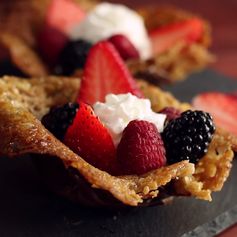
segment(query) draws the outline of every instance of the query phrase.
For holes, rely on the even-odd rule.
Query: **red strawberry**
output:
[[[142,93],[138,89],[135,81],[131,75],[117,51],[111,43],[104,41],[102,41],[93,46],[90,50],[87,59],[85,66],[83,77],[79,94],[78,101],[82,101],[91,104],[91,105],[98,101],[103,102],[107,94],[112,93],[116,94],[127,93],[129,92],[139,97],[142,97]]]
[[[82,102],[79,104],[79,108],[75,117],[72,124],[68,128],[64,137],[64,143],[71,149],[78,154],[89,163],[102,170],[112,173],[114,172],[115,162],[115,147],[112,140],[111,136],[108,131],[96,116],[90,106]]]
[[[128,125],[123,132],[122,137],[117,149],[117,158],[120,165],[125,174],[141,174],[145,173],[154,169],[160,168],[166,164],[166,154],[163,142],[161,136],[158,131],[155,124],[145,121],[132,120]]]
[[[203,110],[208,112],[213,116],[214,120],[215,123],[220,127],[221,127],[234,134],[237,135],[237,123],[236,125],[237,117],[237,98],[235,95],[231,95],[218,92],[207,92],[209,93],[204,93],[200,94],[193,99],[193,105],[195,108]]]
[[[157,28],[159,29],[152,30],[149,34],[150,39],[152,43],[153,52],[154,54],[158,54],[163,52],[173,46],[177,41],[184,40],[188,43],[191,43],[200,40],[201,37],[203,33],[204,28],[203,27],[203,21],[197,18],[194,18],[180,22],[175,23],[165,26]]]
[[[125,60],[132,59],[139,59],[139,53],[137,50],[127,37],[121,34],[111,36],[108,40],[111,44],[112,43],[119,53],[121,57]]]
[[[60,31],[67,34],[68,31],[74,26],[79,23],[84,19],[86,15],[84,11],[80,8],[78,4],[77,4],[72,0],[51,0],[51,2],[48,8],[46,15],[46,24],[50,26],[55,28]]]
[[[48,63],[53,64],[55,63],[60,52],[65,45],[68,40],[68,36],[67,35],[70,29],[84,19],[85,15],[84,11],[80,9],[79,5],[71,0],[52,0],[47,10],[46,15],[45,22],[38,36],[38,43],[39,49],[43,57]]]

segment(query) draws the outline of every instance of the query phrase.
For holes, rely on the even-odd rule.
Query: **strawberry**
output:
[[[124,174],[143,174],[154,169],[160,168],[166,164],[166,153],[162,139],[155,125],[152,123],[145,121],[132,120],[124,130],[122,137],[117,149],[117,158],[120,166]]]
[[[109,38],[108,41],[113,44],[115,48],[116,48],[120,55],[125,61],[129,59],[139,59],[139,53],[137,50],[127,37],[121,34],[116,34],[118,35],[114,35]]]
[[[64,142],[67,146],[84,159],[89,163],[102,170],[112,173],[114,172],[115,162],[115,147],[112,140],[111,136],[108,131],[96,116],[90,106],[86,104],[81,102],[77,111],[77,113],[72,124],[68,128],[64,137]]]
[[[216,124],[217,125],[228,131],[233,134],[237,135],[237,127],[236,123],[237,117],[237,99],[236,95],[226,94],[218,92],[206,92],[208,93],[204,93],[200,94],[193,99],[193,106],[198,109],[201,109],[210,113],[213,117]]]
[[[80,9],[79,5],[71,0],[52,0],[50,4],[46,13],[46,16],[44,24],[37,38],[39,49],[43,57],[48,63],[53,64],[55,63],[60,52],[63,48],[68,40],[68,33],[70,29],[84,19],[85,15],[84,11]]]
[[[152,46],[154,55],[159,54],[163,52],[171,47],[177,42],[181,40],[183,40],[187,42],[188,43],[192,43],[197,41],[200,40],[204,30],[203,23],[204,22],[200,19],[196,18],[191,18],[193,19],[183,20],[185,21],[175,23],[161,27],[160,27],[149,32],[149,36],[152,43]]]
[[[142,93],[138,89],[135,81],[131,75],[117,51],[111,43],[105,41],[101,41],[92,47],[89,51],[84,70],[83,77],[81,84],[81,87],[79,92],[78,101],[82,101],[91,104],[91,105],[98,101],[104,102],[105,96],[110,93],[118,94],[125,93],[129,92],[139,97],[142,97]]]
[[[55,28],[61,32],[67,34],[72,27],[78,24],[84,19],[86,15],[84,11],[80,8],[78,4],[77,4],[72,0],[51,0],[51,2],[46,13],[46,24],[50,26]]]

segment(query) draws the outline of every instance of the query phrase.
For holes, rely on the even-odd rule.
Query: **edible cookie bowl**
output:
[[[39,120],[42,115],[37,108],[38,101],[27,100],[29,97],[28,93],[41,91],[41,107],[47,109],[56,104],[76,100],[75,96],[80,86],[80,80],[75,78],[69,80],[62,78],[49,78],[33,79],[27,80],[9,77],[1,78],[1,108],[0,112],[1,120],[1,124],[0,128],[3,139],[0,144],[1,156],[16,156],[28,154],[37,154],[36,161],[48,185],[57,193],[77,202],[92,206],[119,206],[128,205],[132,206],[149,205],[162,201],[163,197],[172,196],[192,196],[206,200],[211,200],[211,192],[220,190],[229,174],[234,153],[232,149],[236,149],[236,140],[221,131],[217,130],[209,147],[206,155],[195,165],[187,161],[183,161],[154,170],[142,175],[117,176],[113,176],[92,166],[59,141],[41,124]],[[181,104],[169,94],[140,80],[139,85],[143,92],[151,101],[154,111],[157,111],[167,106],[174,106],[185,111],[188,106],[187,104]],[[58,91],[62,95],[60,99],[54,96]],[[66,94],[65,87],[75,93]],[[8,91],[9,86],[15,90]]]
[[[91,46],[85,58],[80,54],[80,59],[83,58],[83,67],[74,76],[47,76],[48,72],[44,64],[40,62],[38,55],[25,46],[24,41],[13,37],[10,33],[1,34],[1,39],[9,48],[12,56],[18,59],[14,61],[23,68],[34,73],[28,73],[34,77],[29,79],[7,76],[0,79],[0,130],[2,137],[0,144],[0,156],[19,158],[26,155],[32,158],[46,185],[54,192],[74,202],[89,206],[123,207],[128,206],[147,206],[166,203],[174,196],[190,196],[205,200],[211,201],[211,192],[220,190],[229,175],[231,164],[237,145],[236,137],[231,135],[215,126],[211,116],[203,111],[195,111],[188,103],[181,103],[170,94],[152,85],[138,77],[135,79],[117,46],[118,35],[114,38],[100,40]],[[73,58],[66,53],[66,61]],[[73,62],[79,63],[74,57]],[[193,18],[191,23],[197,23]],[[187,26],[185,21],[181,26]],[[174,29],[181,24],[175,25]]]
[[[203,69],[215,59],[209,51],[211,40],[211,29],[209,23],[201,17],[177,8],[160,6],[155,8],[144,7],[139,9],[131,9],[123,5],[96,1],[45,1],[40,4],[33,0],[24,4],[17,3],[10,16],[3,21],[9,22],[8,27],[2,26],[2,32],[0,36],[0,46],[6,50],[11,62],[27,76],[44,76],[50,74],[72,75],[75,71],[80,71],[83,67],[88,49],[101,40],[108,40],[114,44],[123,57],[133,75],[141,78],[169,83],[185,79],[191,73]],[[16,31],[12,21],[18,17],[16,13],[23,8],[29,10],[22,11],[21,31]],[[65,8],[68,14],[60,14]]]

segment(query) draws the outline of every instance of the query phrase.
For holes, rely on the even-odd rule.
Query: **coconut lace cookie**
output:
[[[24,83],[23,79],[7,77],[1,79],[0,112],[0,131],[3,138],[0,142],[0,154],[6,156],[17,156],[31,153],[47,184],[56,192],[72,200],[89,205],[106,206],[129,205],[133,206],[144,205],[151,205],[161,201],[168,196],[192,196],[206,200],[211,200],[211,192],[220,190],[229,174],[237,142],[235,138],[215,128],[210,115],[202,111],[191,111],[188,104],[179,103],[173,96],[143,81],[134,81],[119,55],[112,45],[107,42],[101,42],[94,46],[89,53],[82,81],[78,79],[68,80],[54,77],[48,78],[41,78],[37,85],[36,79],[29,79],[23,93],[21,87]],[[43,116],[40,122],[36,117],[42,117],[34,107],[40,101],[45,108],[41,111],[51,110]],[[30,92],[33,87],[35,91],[41,90],[37,100],[29,100],[33,97]],[[59,101],[56,93],[67,95],[67,89],[71,92],[69,97],[65,96]],[[189,144],[184,146],[180,138]]]
[[[106,40],[112,43],[123,59],[127,64],[130,70],[135,76],[146,79],[164,82],[181,80],[186,78],[188,74],[201,69],[214,60],[214,58],[208,49],[211,41],[210,27],[208,23],[200,17],[178,9],[167,7],[143,8],[138,10],[134,10],[122,5],[96,1],[51,0],[46,0],[39,4],[38,1],[31,0],[28,3],[30,11],[35,13],[30,16],[30,21],[25,21],[27,36],[30,34],[31,41],[23,34],[14,34],[14,30],[6,31],[10,35],[10,39],[15,39],[15,44],[7,44],[3,42],[2,46],[7,47],[14,64],[27,75],[32,76],[43,76],[46,74],[72,75],[76,71],[84,69],[84,65],[90,48],[99,41]],[[24,49],[24,59],[12,49],[19,47],[22,51]],[[5,27],[2,33],[6,33]],[[28,64],[29,60],[31,67]]]
[[[229,174],[233,153],[230,142],[220,133],[216,132],[206,155],[199,160],[195,165],[187,161],[183,161],[170,165],[159,168],[142,175],[118,176],[113,176],[92,166],[79,156],[74,153],[51,134],[44,127],[29,110],[33,104],[28,103],[28,110],[21,102],[21,95],[14,101],[15,94],[10,100],[1,93],[0,106],[0,116],[1,120],[0,129],[2,136],[0,147],[1,155],[14,156],[18,156],[24,154],[39,154],[38,163],[40,158],[45,165],[44,170],[49,171],[44,174],[48,177],[49,173],[54,174],[54,166],[46,166],[49,164],[56,164],[50,159],[56,159],[60,164],[64,168],[63,172],[56,175],[62,175],[61,179],[51,178],[46,181],[51,185],[55,185],[54,189],[61,194],[75,201],[84,202],[89,205],[117,205],[118,201],[128,205],[136,206],[145,203],[159,200],[161,194],[180,195],[192,196],[206,200],[211,200],[210,192],[220,190]],[[171,96],[141,81],[143,92],[158,98],[162,95],[163,104],[160,104],[160,108],[166,107],[172,101],[180,110],[184,107]],[[65,172],[71,179],[67,178],[65,186],[54,183],[59,181],[65,177]],[[77,92],[80,83],[76,84],[70,84],[71,90]],[[45,77],[44,81],[50,84],[58,92],[54,85],[56,78],[52,79],[49,83]],[[34,80],[28,80],[29,85],[28,90],[34,85]],[[55,100],[55,106],[59,101]],[[172,191],[170,191],[170,185],[172,185]],[[42,88],[42,84],[37,86]],[[61,91],[65,90],[62,86]],[[14,82],[13,87],[16,86]],[[69,181],[73,183],[66,183]]]

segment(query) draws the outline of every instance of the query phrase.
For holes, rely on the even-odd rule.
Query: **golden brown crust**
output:
[[[144,61],[139,60],[128,61],[127,65],[128,65],[130,71],[135,75],[142,75],[145,79],[157,75],[170,81],[177,81],[185,79],[189,74],[193,72],[202,70],[208,64],[215,61],[215,57],[203,46],[197,43],[190,44],[188,45],[184,42],[180,41],[172,47],[166,51],[156,56],[151,59]]]
[[[222,186],[229,174],[233,157],[233,153],[230,142],[220,133],[216,133],[206,156],[200,160],[196,166],[186,161],[181,162],[152,171],[143,175],[123,176],[116,177],[97,169],[89,164],[63,144],[55,138],[52,134],[48,132],[29,110],[30,105],[32,104],[28,103],[28,108],[22,103],[18,101],[19,97],[10,96],[5,93],[3,88],[3,92],[0,95],[0,132],[3,139],[0,140],[0,155],[15,156],[21,154],[26,154],[30,153],[41,154],[57,157],[64,162],[66,168],[71,167],[75,168],[87,181],[89,186],[92,186],[91,191],[101,189],[111,194],[118,200],[124,204],[134,206],[139,205],[145,200],[151,200],[159,195],[160,188],[164,189],[168,183],[172,180],[174,194],[179,195],[191,195],[200,199],[211,200],[211,192],[221,189]],[[189,105],[182,104],[175,100],[170,94],[162,92],[161,90],[141,81],[140,84],[145,95],[152,99],[153,108],[158,109],[162,108],[170,103],[174,106],[183,110]],[[77,84],[72,83],[68,85],[72,91],[77,92],[79,85],[79,79]],[[48,80],[42,77],[42,83],[49,84],[55,84],[54,79]],[[53,86],[46,96],[54,95],[58,88],[53,91]],[[29,84],[36,84],[35,80],[29,80]],[[2,81],[9,80],[11,78],[6,78]],[[38,87],[44,87],[41,83]],[[55,100],[52,104],[58,102]],[[162,100],[157,100],[162,97]]]
[[[22,40],[18,37],[12,34],[8,33],[1,33],[0,36],[0,44],[9,52],[12,62],[19,68],[27,75],[32,76],[44,76],[48,74],[48,72],[45,66],[41,60],[35,52]]]
[[[27,79],[20,79],[16,77],[10,76],[6,76],[0,79],[0,97],[3,93],[5,97],[11,101],[16,101],[22,105],[23,107],[27,109],[37,117],[35,118],[41,119],[42,116],[47,113],[52,106],[57,105],[63,104],[69,101],[75,101],[80,84],[80,79],[76,78],[59,77],[51,76],[37,78]]]

